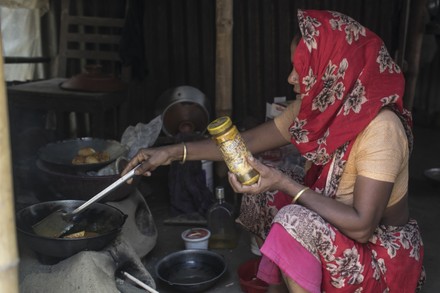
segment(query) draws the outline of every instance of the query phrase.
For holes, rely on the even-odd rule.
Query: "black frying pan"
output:
[[[63,209],[70,212],[82,204],[86,201],[74,200],[60,200],[38,203],[24,208],[17,212],[16,217],[16,224],[18,232],[18,239],[28,246],[36,253],[44,256],[62,259],[69,257],[83,250],[100,250],[110,243],[120,232],[125,222],[127,216],[118,209],[108,205],[99,203],[95,203],[78,215],[77,223],[74,227],[75,231],[68,231],[71,233],[84,230],[98,234],[96,236],[90,237],[73,239],[59,238],[50,238],[37,235],[33,232],[32,225],[59,209]]]

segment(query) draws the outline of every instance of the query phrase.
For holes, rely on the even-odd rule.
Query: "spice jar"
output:
[[[208,132],[212,135],[212,139],[215,141],[221,152],[224,160],[229,170],[235,174],[240,182],[244,185],[250,185],[258,181],[259,177],[259,173],[248,164],[247,157],[253,156],[248,150],[242,138],[235,125],[233,125],[229,116],[223,116],[211,122],[207,127]]]

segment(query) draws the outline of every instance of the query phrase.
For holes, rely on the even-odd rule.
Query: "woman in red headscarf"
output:
[[[257,276],[273,285],[270,290],[286,290],[299,292],[415,292],[424,282],[423,257],[424,249],[417,221],[409,217],[408,204],[408,161],[412,146],[411,115],[403,106],[404,77],[398,66],[393,62],[380,38],[351,18],[338,12],[309,10],[298,10],[298,17],[302,38],[292,44],[292,56],[293,70],[287,79],[299,96],[280,116],[241,134],[248,148],[254,154],[292,143],[307,161],[305,178],[267,166],[251,157],[248,162],[261,173],[259,181],[250,187],[240,184],[234,174],[229,174],[229,181],[236,192],[244,194],[238,222],[264,242],[261,251],[263,256]],[[160,165],[169,164],[174,161],[197,160],[222,160],[221,154],[213,141],[205,140],[185,144],[143,149],[132,159],[122,174],[142,163],[136,173],[148,176]]]
[[[306,176],[301,184],[279,171],[252,160],[252,164],[262,174],[259,183],[249,187],[240,185],[234,176],[230,176],[230,181],[236,192],[247,193],[243,200],[239,222],[265,241],[261,251],[263,255],[258,276],[269,283],[280,283],[280,272],[291,292],[413,292],[423,283],[423,246],[417,223],[408,216],[408,160],[412,145],[411,116],[402,106],[404,79],[398,66],[393,62],[380,38],[351,18],[338,12],[327,11],[299,10],[298,17],[302,37],[298,44],[292,43],[292,57],[293,69],[288,79],[301,98],[274,121],[276,125],[308,161]]]

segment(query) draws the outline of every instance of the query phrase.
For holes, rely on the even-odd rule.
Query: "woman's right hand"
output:
[[[127,165],[121,173],[121,177],[127,173],[135,167],[140,164],[142,165],[134,172],[137,175],[151,176],[151,172],[161,165],[169,165],[172,161],[180,159],[182,155],[182,146],[178,144],[174,145],[164,146],[161,147],[147,148],[140,149],[135,156],[131,159]]]

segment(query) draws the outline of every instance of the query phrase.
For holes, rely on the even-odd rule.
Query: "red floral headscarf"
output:
[[[400,117],[410,139],[411,114],[403,108],[404,78],[398,65],[394,63],[381,39],[375,34],[351,18],[338,12],[311,10],[298,10],[298,19],[302,37],[294,53],[293,62],[299,77],[302,98],[301,109],[297,118],[290,128],[292,143],[296,145],[303,156],[314,163],[305,178],[306,185],[330,197],[334,197],[347,158],[356,137],[375,117],[382,107],[389,107]]]

